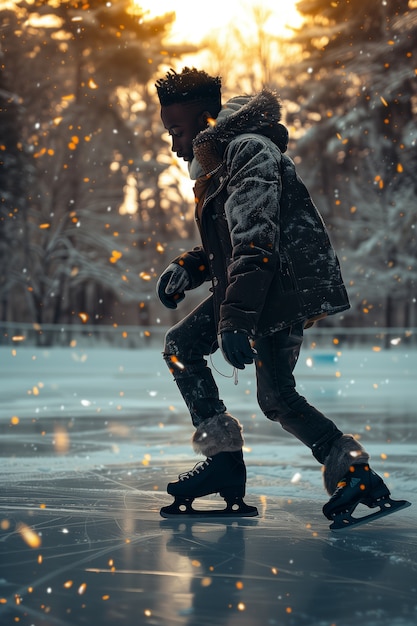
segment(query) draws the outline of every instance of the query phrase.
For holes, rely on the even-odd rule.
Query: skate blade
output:
[[[241,517],[254,517],[258,515],[258,511],[256,507],[247,505],[243,502],[238,505],[228,505],[225,509],[209,510],[197,510],[193,508],[190,502],[184,503],[177,503],[175,502],[169,506],[160,508],[160,516],[164,518],[191,519],[212,519],[216,518],[221,519],[235,519]]]
[[[380,510],[370,514],[357,518],[353,517],[349,511],[340,513],[334,516],[334,521],[329,528],[335,532],[342,532],[356,527],[361,525],[366,524],[386,516],[408,507],[412,504],[405,500],[398,501],[388,498],[380,502],[376,502],[376,506],[380,506]]]

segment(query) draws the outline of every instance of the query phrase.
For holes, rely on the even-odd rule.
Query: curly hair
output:
[[[180,74],[172,69],[166,73],[165,77],[158,79],[155,84],[161,106],[167,106],[171,104],[195,101],[203,101],[214,105],[219,112],[221,105],[221,78],[211,76],[204,71],[193,68],[184,67]]]

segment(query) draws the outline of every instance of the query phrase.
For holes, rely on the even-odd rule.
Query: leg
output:
[[[209,297],[181,321],[169,330],[166,336],[163,356],[169,368],[189,410],[193,424],[196,428],[206,419],[226,411],[226,407],[220,398],[218,389],[204,356],[214,353],[218,348],[214,318],[212,297]]]
[[[249,507],[243,502],[246,480],[246,471],[242,451],[243,442],[241,426],[238,421],[226,412],[226,408],[219,396],[218,388],[204,357],[218,349],[212,299],[210,296],[184,319],[168,331],[165,342],[164,357],[189,410],[193,424],[196,428],[193,438],[194,449],[207,457],[205,461],[199,463],[190,471],[179,476],[179,480],[169,484],[167,490],[176,499],[172,505],[161,509],[161,515],[165,517],[178,514],[198,515],[191,505],[195,498],[218,492],[227,501],[227,509],[213,513],[221,515],[226,514],[251,516],[257,514],[256,507]]]
[[[325,466],[324,477],[325,486],[330,495],[334,492],[340,479],[345,475],[351,465],[367,463],[369,456],[358,442],[350,435],[344,435],[330,419],[326,417],[297,393],[293,370],[297,362],[303,339],[303,324],[300,323],[257,341],[255,347],[258,353],[258,361],[256,366],[258,387],[258,402],[266,416],[271,420],[280,422],[283,428],[292,434],[310,448],[315,458]]]
[[[369,456],[360,444],[350,435],[345,435],[336,427],[334,423],[313,407],[296,391],[293,373],[299,354],[303,338],[303,324],[299,324],[257,341],[255,347],[258,353],[257,370],[258,392],[258,401],[266,416],[273,421],[279,421],[285,430],[291,433],[308,446],[317,460],[325,465],[324,478],[325,487],[332,496],[330,500],[323,508],[324,515],[333,522],[331,528],[336,530],[367,522],[374,518],[389,514],[410,505],[407,501],[395,501],[390,499],[390,493],[383,481],[368,465]],[[379,511],[359,519],[353,518],[351,514],[360,502],[371,508],[380,507]]]
[[[311,449],[314,456],[321,464],[326,459],[334,442],[344,434],[336,427],[334,423],[306,401],[297,391],[293,371],[297,362],[303,339],[303,324],[300,323],[264,338],[258,339],[255,344],[258,355],[256,365],[258,402],[262,410],[268,419],[279,422],[285,430],[291,433]]]

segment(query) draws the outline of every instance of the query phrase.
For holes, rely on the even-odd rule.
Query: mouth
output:
[[[177,154],[178,159],[179,158],[182,158],[185,162],[189,162],[193,160],[193,155],[187,155]]]

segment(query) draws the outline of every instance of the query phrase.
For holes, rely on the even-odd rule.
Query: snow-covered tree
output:
[[[417,167],[417,81],[415,59],[415,43],[417,39],[417,3],[412,0],[339,0],[335,2],[324,0],[303,0],[296,6],[307,20],[294,39],[303,47],[303,59],[296,74],[291,67],[287,76],[292,79],[288,89],[298,104],[298,109],[290,119],[291,123],[308,129],[297,144],[297,155],[302,173],[331,226],[333,237],[342,257],[344,272],[350,286],[350,293],[361,314],[356,320],[365,323],[364,313],[369,315],[369,321],[387,324],[412,322],[417,280],[416,246],[417,198],[417,180],[415,174]]]
[[[23,242],[24,256],[12,258],[15,269],[13,298],[3,315],[16,318],[16,305],[18,301],[19,318],[39,322],[59,322],[82,319],[110,321],[114,302],[144,301],[148,292],[149,255],[144,259],[140,251],[143,240],[150,244],[151,223],[163,223],[155,197],[159,178],[170,165],[154,155],[155,146],[163,144],[161,127],[155,125],[156,105],[148,96],[146,85],[158,67],[180,51],[163,45],[164,35],[174,19],[172,14],[147,21],[143,12],[129,0],[117,0],[110,3],[94,0],[85,3],[74,0],[33,0],[16,3],[15,10],[2,11],[4,70],[7,83],[18,98],[23,111],[21,132],[23,145],[30,154],[35,173],[26,200],[26,210],[19,213],[20,226],[25,235]],[[138,212],[124,210],[129,184],[137,198]],[[125,97],[128,92],[136,93],[136,112]],[[152,195],[154,212],[150,218],[146,211],[151,206]],[[25,296],[25,308],[18,296],[19,289]],[[158,248],[155,236],[152,243]]]
[[[20,266],[16,259],[22,255],[25,232],[22,217],[27,209],[26,196],[27,187],[33,174],[29,166],[29,161],[23,147],[20,134],[20,125],[21,109],[18,96],[7,90],[4,74],[0,71],[0,264],[1,268],[0,279],[1,318],[3,319],[7,312],[11,293],[17,278],[16,266]]]

